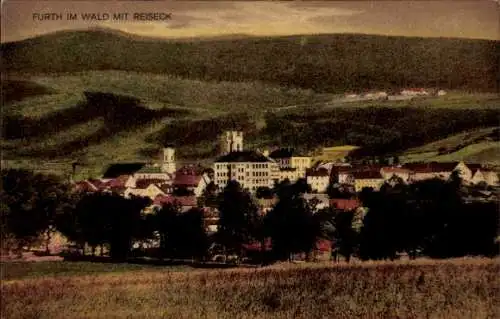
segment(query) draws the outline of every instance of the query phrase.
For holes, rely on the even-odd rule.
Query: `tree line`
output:
[[[318,240],[331,241],[333,257],[340,253],[348,261],[353,255],[363,260],[378,259],[396,259],[402,252],[413,258],[420,256],[440,258],[473,255],[494,256],[498,254],[497,238],[498,214],[496,203],[481,202],[469,203],[463,201],[465,188],[456,174],[447,181],[432,179],[407,185],[402,182],[386,184],[377,192],[365,188],[358,196],[364,208],[344,212],[333,207],[318,209],[317,201],[306,201],[302,195],[311,189],[303,179],[293,183],[286,181],[277,184],[271,192],[278,200],[268,214],[261,214],[256,199],[236,182],[230,182],[222,192],[218,193],[210,186],[199,200],[199,206],[211,206],[218,209],[217,231],[212,235],[206,232],[206,212],[198,206],[185,211],[175,203],[168,203],[146,214],[142,212],[151,205],[150,199],[137,197],[126,198],[114,193],[76,193],[65,183],[52,176],[12,169],[2,171],[2,189],[0,194],[2,251],[22,251],[24,247],[40,244],[40,238],[49,239],[57,230],[80,248],[90,247],[91,254],[108,254],[113,260],[125,260],[153,242],[158,244],[149,250],[150,256],[162,258],[207,260],[213,252],[211,247],[222,247],[222,254],[242,257],[249,254],[247,244],[260,243],[256,258],[262,262],[288,260],[297,254],[303,254],[308,259],[313,259]],[[270,249],[264,249],[270,241]]]

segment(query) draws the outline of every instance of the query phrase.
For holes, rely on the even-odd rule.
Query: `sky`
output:
[[[357,33],[391,35],[435,37],[452,37],[490,39],[500,40],[500,0],[446,1],[326,1],[319,2],[309,1],[280,2],[272,1],[143,1],[64,1],[2,0],[1,38],[2,42],[15,41],[61,30],[107,27],[143,36],[170,38],[184,38],[233,35],[273,36],[280,35],[333,33]],[[133,21],[133,14],[140,12],[171,13],[171,19],[163,21]],[[81,15],[85,13],[97,13],[103,18],[105,13],[110,14],[110,19],[106,21],[83,21]],[[63,20],[41,20],[32,18],[34,14],[41,15],[45,13],[62,13]],[[112,14],[121,12],[129,13],[128,20],[112,21]],[[70,12],[77,14],[78,20],[67,20],[65,15]]]

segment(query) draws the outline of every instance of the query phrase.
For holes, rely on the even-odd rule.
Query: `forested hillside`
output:
[[[290,36],[282,37],[253,37],[234,39],[219,39],[187,42],[137,38],[103,30],[65,31],[18,42],[2,44],[3,71],[43,72],[70,72],[92,70],[121,70],[167,74],[193,79],[224,81],[264,81],[282,85],[313,89],[319,92],[339,92],[372,88],[427,87],[489,91],[498,91],[500,51],[498,41],[439,38],[418,38],[347,34]]]

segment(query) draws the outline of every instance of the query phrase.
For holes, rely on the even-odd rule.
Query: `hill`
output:
[[[236,38],[195,41],[179,41],[140,38],[100,29],[83,31],[59,32],[17,42],[1,44],[3,59],[2,72],[45,72],[54,73],[96,70],[120,70],[173,75],[188,79],[240,82],[245,81],[258,81],[286,86],[312,89],[318,92],[339,92],[374,88],[421,87],[440,87],[450,89],[462,89],[478,91],[499,91],[499,64],[500,58],[499,41],[455,39],[451,38],[418,38],[347,34]]]
[[[419,147],[410,149],[403,153],[401,160],[405,162],[426,161],[462,161],[487,164],[495,166],[500,165],[500,146],[497,141],[500,139],[499,127],[491,127],[482,129],[466,131]]]
[[[497,126],[500,115],[498,95],[451,92],[444,97],[411,101],[339,103],[336,94],[320,94],[308,89],[295,89],[259,82],[222,82],[185,79],[174,76],[121,71],[90,71],[71,74],[10,75],[3,84],[9,85],[16,98],[3,105],[2,166],[30,168],[60,174],[70,174],[72,162],[77,161],[86,165],[79,167],[79,177],[99,176],[106,165],[115,162],[151,161],[163,145],[172,144],[176,145],[178,158],[182,161],[209,163],[216,155],[216,136],[225,129],[242,129],[245,134],[245,146],[250,149],[277,146],[290,146],[301,152],[309,152],[321,147],[329,147],[349,144],[361,146],[365,155],[378,155],[398,153],[463,132],[480,128]],[[98,93],[104,98],[101,102],[88,98],[86,92]],[[483,149],[474,160],[491,156],[491,150]],[[26,87],[36,88],[29,95]]]

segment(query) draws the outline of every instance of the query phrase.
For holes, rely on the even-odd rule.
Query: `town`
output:
[[[358,195],[364,190],[378,191],[385,184],[394,185],[398,183],[411,184],[420,181],[435,179],[446,181],[456,172],[464,184],[478,189],[464,199],[468,201],[493,202],[498,201],[498,191],[499,179],[496,172],[480,164],[457,162],[408,163],[399,164],[397,159],[391,159],[393,165],[387,165],[380,163],[351,163],[347,161],[349,153],[358,148],[354,146],[324,147],[319,155],[312,156],[297,153],[291,148],[256,150],[245,149],[243,131],[226,131],[219,138],[219,156],[214,162],[212,167],[191,164],[178,167],[174,148],[166,147],[161,150],[158,160],[151,163],[120,163],[109,165],[101,179],[91,179],[74,182],[74,189],[79,192],[106,192],[119,194],[127,198],[134,196],[150,198],[152,204],[143,211],[148,214],[161,208],[166,203],[175,203],[181,206],[183,212],[200,205],[200,199],[208,189],[213,189],[215,193],[222,192],[230,181],[236,181],[245,190],[251,193],[257,201],[260,213],[264,214],[272,209],[278,200],[271,190],[280,183],[287,182],[294,183],[302,179],[307,183],[309,192],[303,195],[308,202],[314,201],[318,210],[329,207],[344,210],[353,210],[363,207]],[[217,207],[199,207],[207,210],[210,221],[207,225],[207,232],[217,232]]]

